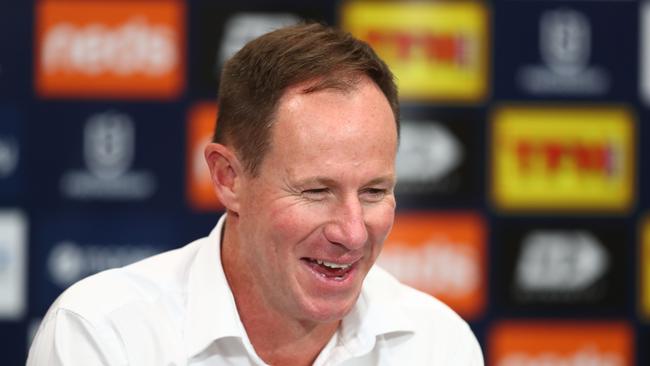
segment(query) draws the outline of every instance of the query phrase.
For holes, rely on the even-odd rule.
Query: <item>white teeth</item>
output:
[[[317,260],[316,261],[317,263],[333,269],[346,269],[350,267],[352,265],[350,264],[339,264],[325,261]]]

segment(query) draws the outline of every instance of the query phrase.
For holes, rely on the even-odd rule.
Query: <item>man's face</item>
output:
[[[272,132],[270,149],[263,160],[257,178],[245,176],[241,179],[238,234],[240,270],[248,271],[252,284],[250,291],[257,291],[274,310],[300,320],[327,322],[339,320],[352,308],[359,294],[363,280],[379,254],[384,240],[391,228],[394,216],[394,166],[397,144],[397,134],[393,113],[385,97],[374,83],[364,77],[351,92],[327,89],[308,94],[300,93],[305,84],[289,89],[280,101]]]

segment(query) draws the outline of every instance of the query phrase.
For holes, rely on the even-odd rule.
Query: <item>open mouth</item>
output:
[[[349,274],[355,266],[355,263],[350,263],[348,264],[331,262],[312,258],[302,258],[302,260],[306,262],[314,271],[323,277],[334,280],[339,281],[343,281]]]

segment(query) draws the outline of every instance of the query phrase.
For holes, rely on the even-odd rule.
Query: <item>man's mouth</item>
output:
[[[355,263],[339,263],[322,260],[318,259],[310,258],[302,258],[314,271],[323,277],[335,280],[340,281],[344,280],[354,267]]]

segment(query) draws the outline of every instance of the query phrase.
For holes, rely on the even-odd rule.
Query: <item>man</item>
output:
[[[394,167],[398,136],[398,100],[391,72],[367,45],[342,32],[315,23],[279,29],[250,42],[224,66],[219,93],[220,112],[214,141],[204,151],[215,190],[227,211],[209,237],[120,269],[107,271],[83,280],[66,291],[49,310],[31,348],[28,365],[483,365],[480,348],[467,324],[439,301],[401,284],[381,269],[372,267],[393,224],[395,172]]]

